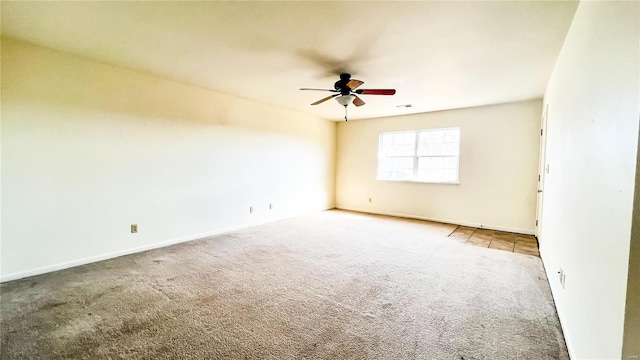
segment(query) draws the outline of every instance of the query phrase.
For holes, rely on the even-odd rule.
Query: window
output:
[[[434,183],[452,183],[457,184],[459,180],[459,164],[460,128],[443,128],[441,129],[431,129],[380,133],[379,140],[378,169],[378,180],[407,181]]]

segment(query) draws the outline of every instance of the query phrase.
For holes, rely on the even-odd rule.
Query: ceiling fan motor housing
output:
[[[347,86],[351,78],[351,74],[344,73],[340,75],[340,80],[338,81],[334,84],[334,88],[339,91],[341,95],[348,95],[351,93],[351,89]]]

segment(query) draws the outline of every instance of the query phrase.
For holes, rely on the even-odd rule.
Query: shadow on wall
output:
[[[317,135],[328,133],[332,129],[320,119],[304,114],[252,101],[143,73],[89,60],[69,54],[47,50],[40,47],[9,39],[2,39],[3,69],[20,68],[19,74],[3,79],[2,90],[8,94],[28,94],[20,98],[36,99],[39,105],[54,104],[80,112],[86,111],[88,116],[91,112],[120,113],[151,121],[161,120],[174,122],[199,123],[229,127],[244,128],[258,132],[273,132],[298,138],[315,139]],[[20,51],[3,51],[8,48],[16,48]],[[34,78],[39,86],[30,86]],[[44,51],[48,56],[41,56]]]

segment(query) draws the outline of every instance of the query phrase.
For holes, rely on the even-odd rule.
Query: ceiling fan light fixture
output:
[[[343,95],[335,98],[338,103],[343,106],[347,106],[353,102],[355,98],[355,96],[353,95]]]

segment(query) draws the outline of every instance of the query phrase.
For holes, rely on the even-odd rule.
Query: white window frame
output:
[[[376,179],[380,181],[407,182],[413,182],[435,184],[443,184],[460,185],[460,161],[461,127],[448,127],[446,128],[435,128],[411,130],[380,132],[378,138],[378,146],[377,169]],[[383,158],[382,153],[383,139],[383,135],[388,134],[405,134],[407,133],[413,133],[415,136],[415,144],[413,155],[386,156],[386,158],[393,157],[413,157],[413,176],[409,179],[387,179],[381,177],[381,166]],[[434,155],[432,156],[418,156],[419,138],[421,132],[431,132],[453,130],[458,130],[458,144],[457,155],[453,156]],[[419,159],[428,157],[457,157],[456,176],[456,181],[441,181],[421,180],[418,178],[419,164]]]

